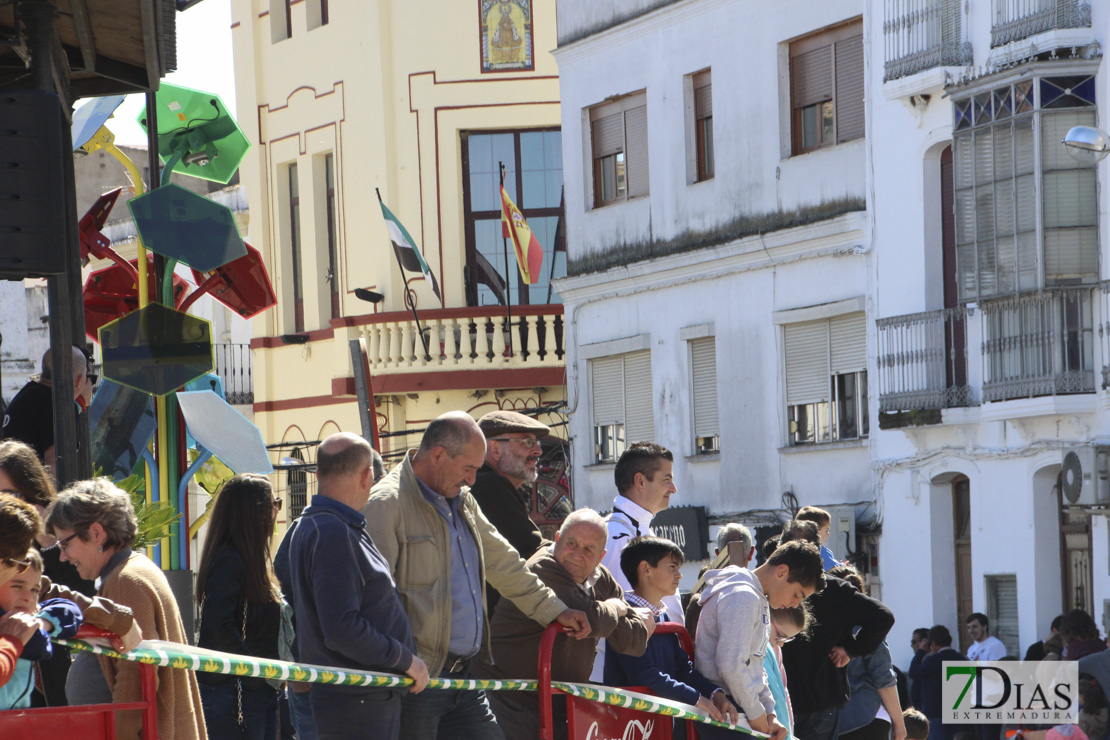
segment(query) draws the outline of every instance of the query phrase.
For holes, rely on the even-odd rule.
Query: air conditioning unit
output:
[[[1081,506],[1099,506],[1110,505],[1110,448],[1087,446],[1089,447],[1064,448],[1061,475],[1061,491],[1064,505]]]

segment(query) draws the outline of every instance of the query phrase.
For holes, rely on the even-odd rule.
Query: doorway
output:
[[[1093,577],[1091,552],[1092,548],[1090,516],[1083,510],[1063,505],[1063,499],[1059,482],[1056,487],[1057,500],[1060,504],[1060,537],[1063,595],[1062,612],[1077,608],[1085,610],[1089,614],[1094,614],[1092,583]]]
[[[965,476],[958,476],[952,484],[954,526],[955,567],[956,575],[957,619],[956,630],[960,652],[965,654],[969,646],[969,639],[963,626],[968,615],[974,612],[972,585],[970,506],[970,480]]]

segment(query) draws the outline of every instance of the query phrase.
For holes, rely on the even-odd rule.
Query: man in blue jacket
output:
[[[955,726],[942,724],[942,664],[946,661],[966,661],[965,656],[951,648],[952,635],[944,625],[936,625],[929,630],[928,640],[916,650],[909,669],[909,676],[921,685],[921,710],[929,720],[929,740],[951,740],[955,733]]]
[[[371,446],[363,439],[347,432],[329,436],[319,447],[317,457],[318,493],[304,512],[291,540],[290,553],[299,656],[306,663],[355,669],[408,674],[415,682],[410,691],[419,693],[429,681],[427,667],[418,655],[408,618],[399,599],[389,566],[365,530],[365,517],[360,513],[368,498],[373,479]],[[312,708],[320,740],[347,738],[398,738],[403,690],[314,684],[311,689]]]

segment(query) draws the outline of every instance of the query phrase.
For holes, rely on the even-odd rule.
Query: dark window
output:
[[[697,165],[697,182],[712,179],[714,174],[713,121],[711,75],[710,71],[706,70],[693,76],[694,99],[695,138]]]
[[[334,154],[325,155],[326,203],[328,256],[328,271],[327,276],[330,287],[331,309],[331,318],[337,318],[341,315],[339,286],[340,282],[338,266],[338,249],[336,237],[336,180],[334,168]]]
[[[285,0],[285,33],[286,31],[285,38],[291,38],[292,34],[292,11],[291,6],[294,0]]]
[[[329,0],[320,0],[320,7],[321,25],[326,25],[329,21]]]
[[[864,60],[861,21],[852,21],[790,43],[790,69],[792,128],[792,150],[794,155],[864,137]]]
[[[559,303],[561,299],[551,286],[551,279],[566,276],[566,250],[556,237],[561,234],[560,222],[563,216],[561,135],[559,129],[484,132],[463,132],[463,184],[467,271],[467,305],[498,305],[500,301],[495,287],[498,280],[506,281],[512,305]],[[544,257],[537,283],[527,286],[521,278],[512,246],[506,246],[502,233],[499,163],[505,163],[505,191],[521,211],[543,248]],[[492,269],[496,277],[487,274]]]
[[[298,167],[295,163],[288,166],[289,180],[289,219],[294,307],[294,332],[304,332],[303,278],[301,272],[301,256],[299,202]]]

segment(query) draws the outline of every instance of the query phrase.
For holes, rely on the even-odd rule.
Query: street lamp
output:
[[[1098,128],[1083,126],[1077,126],[1070,129],[1065,136],[1062,142],[1068,154],[1077,161],[1086,165],[1093,165],[1103,160],[1110,152],[1110,135]]]

